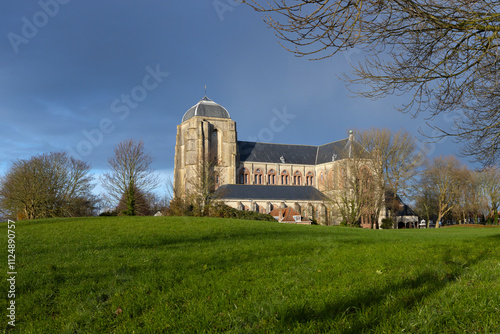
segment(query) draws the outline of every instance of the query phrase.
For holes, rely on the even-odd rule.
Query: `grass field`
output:
[[[96,218],[42,220],[16,223],[16,329],[6,323],[8,287],[5,278],[1,286],[2,331],[21,333],[168,333],[223,332],[244,333],[280,332],[383,333],[406,332],[417,333],[500,333],[500,229],[481,229],[461,228],[418,230],[370,230],[336,227],[289,225],[267,222],[178,217],[104,217]],[[1,223],[0,229],[4,274],[7,279],[7,226]]]

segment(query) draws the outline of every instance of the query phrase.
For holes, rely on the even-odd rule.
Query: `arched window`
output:
[[[249,184],[250,173],[249,173],[248,169],[244,168],[241,171],[240,169],[239,178],[239,183],[242,184]]]
[[[275,185],[276,183],[276,172],[272,169],[268,171],[268,184],[271,185]]]
[[[289,183],[289,178],[290,178],[289,174],[285,169],[281,174],[281,184],[284,185],[288,185]]]
[[[259,185],[262,184],[263,174],[261,170],[259,168],[255,170],[254,175],[254,183]]]
[[[312,172],[308,172],[306,176],[306,184],[309,186],[313,186],[313,174]]]
[[[335,173],[333,169],[330,169],[328,173],[328,187],[332,189],[336,189],[337,188],[336,181]]]
[[[300,171],[296,171],[294,174],[294,185],[302,185],[302,175]]]

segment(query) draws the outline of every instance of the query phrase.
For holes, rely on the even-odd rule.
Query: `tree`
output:
[[[461,222],[466,223],[472,216],[477,223],[477,217],[484,211],[485,199],[481,191],[480,179],[478,173],[463,166],[457,174],[457,195],[455,208],[453,211],[454,216]]]
[[[103,174],[101,181],[103,186],[108,192],[109,196],[119,203],[122,198],[124,200],[127,214],[135,215],[136,209],[136,201],[139,194],[144,194],[149,192],[156,188],[159,184],[159,176],[152,170],[151,165],[153,161],[152,157],[144,151],[144,145],[142,141],[136,142],[131,139],[120,142],[116,147],[114,151],[114,155],[108,159],[108,163],[110,171]]]
[[[190,203],[194,210],[195,215],[204,216],[209,215],[209,211],[212,204],[224,194],[220,192],[215,193],[219,185],[225,183],[219,178],[224,174],[219,171],[219,164],[211,159],[200,160],[196,166],[196,170],[192,179],[188,180],[187,190],[187,201]]]
[[[422,174],[415,182],[412,186],[412,196],[415,204],[415,208],[419,215],[420,216],[426,219],[427,228],[429,228],[431,218],[437,217],[438,208],[435,199],[438,197],[436,193],[436,189],[429,178],[427,174]]]
[[[493,216],[495,224],[498,223],[498,213],[500,206],[500,171],[497,167],[493,166],[485,169],[479,174],[480,182],[480,190],[483,195],[488,203],[490,208],[490,214]]]
[[[360,226],[363,221],[370,221],[372,228],[374,223],[378,221],[380,194],[380,189],[375,181],[376,166],[366,150],[357,142],[351,136],[348,145],[338,158],[339,160],[323,182],[319,184],[319,188],[324,192],[328,199],[327,201],[333,212],[340,215],[343,223],[349,226]]]
[[[460,185],[461,181],[460,180],[463,169],[461,164],[454,156],[448,156],[446,157],[438,157],[432,160],[432,162],[428,163],[422,174],[419,184],[421,188],[420,193],[423,194],[430,194],[431,200],[435,200],[437,221],[436,227],[439,227],[439,222],[441,222],[445,214],[449,213],[457,207],[458,198],[461,192]]]
[[[385,1],[375,0],[331,1],[321,0],[303,1],[281,0],[262,5],[256,0],[242,0],[254,9],[267,15],[264,19],[282,41],[285,48],[296,55],[320,59],[331,57],[339,52],[348,52],[354,48],[365,52],[366,60],[353,66],[353,74],[343,76],[350,83],[366,84],[367,90],[358,92],[362,97],[377,98],[395,94],[408,94],[410,101],[402,106],[399,110],[417,115],[425,111],[431,119],[443,113],[460,112],[463,116],[456,118],[450,129],[439,129],[442,136],[453,136],[464,143],[463,153],[485,164],[491,164],[497,160],[500,147],[500,85],[496,77],[500,66],[499,42],[500,38],[500,3],[496,1],[446,0],[401,0]]]
[[[0,210],[10,217],[21,219],[32,219],[52,217],[75,216],[84,216],[91,215],[98,199],[90,193],[94,187],[93,178],[90,174],[90,165],[82,161],[73,158],[62,152],[53,152],[32,157],[27,160],[20,160],[14,161],[12,166],[5,176],[0,179]]]
[[[363,148],[367,151],[375,166],[374,181],[377,183],[376,188],[385,190],[378,193],[377,205],[376,209],[378,213],[386,206],[394,213],[400,209],[400,202],[397,196],[403,196],[405,191],[414,178],[419,173],[419,169],[423,162],[423,153],[417,150],[417,146],[414,137],[406,131],[401,130],[394,132],[388,129],[371,129],[363,131],[357,131],[357,140]]]

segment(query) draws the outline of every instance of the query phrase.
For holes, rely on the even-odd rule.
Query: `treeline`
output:
[[[428,221],[443,222],[450,221],[460,223],[470,222],[498,223],[498,212],[500,204],[500,170],[495,167],[486,167],[479,171],[472,170],[452,156],[439,157],[427,162],[415,182],[413,188],[412,198],[415,204],[415,208],[421,217]]]
[[[18,160],[14,162],[7,174],[0,179],[0,212],[6,217],[16,219],[33,219],[53,217],[71,217],[92,215],[99,199],[90,192],[94,189],[93,178],[90,174],[90,165],[84,162],[70,157],[65,153],[48,153],[46,154],[38,155],[26,160]]]
[[[158,211],[165,210],[167,202],[151,191],[159,185],[159,177],[150,167],[152,160],[151,156],[145,152],[142,141],[127,140],[118,144],[113,156],[108,159],[109,171],[98,180],[108,192],[97,196],[92,193],[97,181],[94,176],[90,174],[91,169],[90,164],[74,158],[63,152],[49,153],[34,156],[28,159],[15,160],[5,175],[0,178],[0,217],[20,220],[59,217],[76,217],[97,215],[104,211],[109,215],[152,215]]]

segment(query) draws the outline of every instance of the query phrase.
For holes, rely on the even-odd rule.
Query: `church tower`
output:
[[[236,125],[225,108],[206,97],[201,100],[184,114],[181,124],[177,126],[174,172],[174,196],[184,196],[196,180],[201,166],[209,166],[213,169],[216,186],[236,183],[237,134]]]

